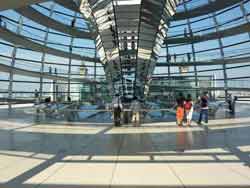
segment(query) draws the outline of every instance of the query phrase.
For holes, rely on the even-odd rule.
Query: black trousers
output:
[[[120,126],[121,124],[121,112],[120,108],[114,108],[114,125],[116,126]]]

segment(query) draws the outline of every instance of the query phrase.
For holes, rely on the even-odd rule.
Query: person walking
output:
[[[207,93],[204,93],[202,97],[200,99],[200,115],[199,119],[198,124],[201,124],[202,119],[203,121],[203,117],[204,115],[205,123],[208,123],[208,98]]]
[[[184,104],[184,108],[187,122],[187,126],[191,126],[192,119],[193,113],[193,108],[194,110],[192,97],[189,93],[187,96],[187,98]]]
[[[112,102],[113,106],[113,112],[114,122],[114,126],[121,126],[121,116],[122,108],[123,108],[122,104],[120,100],[119,94],[116,94]]]

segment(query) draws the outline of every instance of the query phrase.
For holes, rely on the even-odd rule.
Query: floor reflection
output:
[[[60,183],[68,181],[64,177],[72,177],[71,181],[75,183],[79,181],[79,176],[75,175],[76,169],[87,179],[95,172],[94,168],[101,174],[106,173],[107,179],[118,176],[123,169],[132,173],[136,172],[135,168],[144,169],[142,174],[152,171],[157,174],[154,170],[164,166],[173,168],[171,172],[176,170],[177,175],[181,177],[183,175],[178,173],[179,168],[188,167],[197,169],[189,173],[196,173],[198,166],[208,173],[210,168],[214,170],[224,168],[220,175],[231,173],[230,177],[235,178],[237,174],[224,165],[231,165],[244,173],[250,177],[250,173],[246,169],[250,163],[250,118],[246,119],[215,121],[207,126],[180,127],[176,127],[175,123],[166,125],[165,124],[149,125],[136,128],[132,127],[124,127],[116,128],[105,124],[96,126],[88,124],[79,125],[55,124],[25,124],[14,126],[8,124],[0,126],[0,168],[6,169],[0,173],[0,185],[7,187],[13,187],[15,185],[23,185],[28,182],[35,186],[34,182],[40,184],[46,174],[50,174],[47,183],[49,183],[48,188],[56,181]],[[59,169],[58,172],[53,169]]]

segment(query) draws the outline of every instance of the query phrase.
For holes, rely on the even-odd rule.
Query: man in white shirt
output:
[[[139,126],[140,124],[140,107],[141,109],[140,103],[137,99],[137,97],[135,97],[131,105],[132,115],[132,121],[134,125],[135,126]]]

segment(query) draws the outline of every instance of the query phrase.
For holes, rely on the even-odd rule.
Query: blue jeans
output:
[[[200,124],[203,118],[203,116],[204,114],[205,122],[208,123],[208,109],[201,109],[200,113],[199,122]]]

